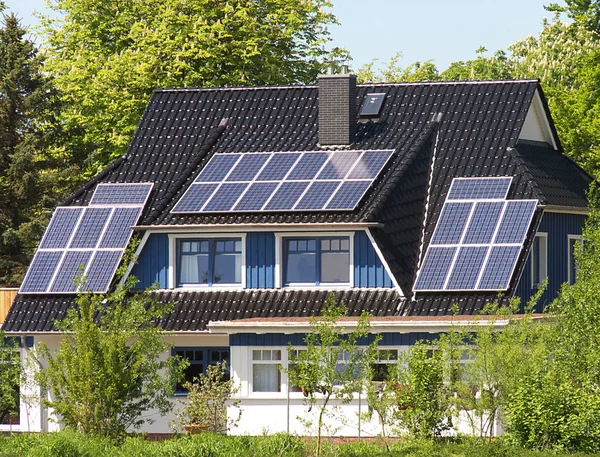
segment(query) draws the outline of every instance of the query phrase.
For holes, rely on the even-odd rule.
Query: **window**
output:
[[[575,249],[581,250],[583,246],[582,243],[582,237],[579,235],[568,235],[568,280],[569,284],[573,284],[576,280],[577,270],[577,266],[575,253],[576,253]]]
[[[532,276],[532,288],[544,282],[547,277],[547,233],[537,233],[534,239],[531,254]]]
[[[303,284],[308,285],[335,284],[350,284],[350,237],[317,237],[313,238],[299,237],[297,238],[284,238],[283,243],[283,281],[285,285]]]
[[[225,362],[229,363],[229,359],[230,353],[228,348],[179,347],[173,348],[173,354],[183,359],[187,359],[189,364],[184,373],[184,381],[176,386],[175,393],[180,394],[188,393],[183,386],[186,382],[193,382],[193,379],[204,373],[206,366],[215,364],[221,362]]]
[[[373,366],[373,381],[385,381],[388,375],[390,366],[398,362],[398,349],[388,349],[386,350],[379,350],[377,358]]]
[[[269,349],[254,349],[252,352],[252,392],[281,392],[281,373],[279,367],[281,361],[282,351]]]
[[[179,239],[177,243],[178,265],[177,271],[178,275],[177,286],[184,286],[242,285],[242,238],[220,238],[218,239]]]

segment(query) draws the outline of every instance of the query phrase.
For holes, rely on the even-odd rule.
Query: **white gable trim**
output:
[[[549,144],[556,150],[558,150],[558,146],[551,128],[550,120],[545,111],[539,90],[537,88],[530,105],[518,138],[521,140],[527,140],[544,142]]]

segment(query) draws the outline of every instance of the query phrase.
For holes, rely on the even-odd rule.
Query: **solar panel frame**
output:
[[[171,209],[171,213],[182,214],[237,212],[313,211],[352,211],[366,193],[392,156],[394,150],[374,150],[306,151],[242,153],[218,153],[213,156],[193,182]],[[331,194],[325,204],[321,204],[324,197],[315,193],[314,182],[337,182],[336,192]],[[224,187],[233,184],[248,184],[232,205],[221,203],[224,194],[230,195]],[[259,208],[258,202],[263,200],[257,194],[257,183],[276,183],[277,187],[273,191],[271,186],[260,186],[268,191],[272,190],[271,194],[267,196],[265,204]],[[239,168],[251,170],[245,173],[235,171]],[[330,190],[333,185],[327,184],[321,187]],[[292,191],[290,195],[284,197],[282,192]],[[223,158],[236,154],[236,159]],[[212,181],[208,180],[217,177],[223,179]],[[295,182],[301,184],[289,184]]]
[[[447,201],[458,200],[477,200],[486,199],[505,200],[513,178],[510,176],[505,177],[481,177],[459,178],[454,178],[451,184],[447,197]]]
[[[127,205],[136,206],[145,206],[148,198],[153,187],[153,183],[99,183],[96,188],[88,206],[118,205],[123,206]]]
[[[73,232],[77,226],[86,207],[57,207],[43,236],[39,246],[40,249],[57,249],[66,248],[70,241]]]

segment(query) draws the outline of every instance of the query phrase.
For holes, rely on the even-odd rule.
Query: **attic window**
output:
[[[385,98],[386,93],[368,93],[365,98],[359,113],[360,118],[376,118],[380,116],[381,109],[383,105]]]

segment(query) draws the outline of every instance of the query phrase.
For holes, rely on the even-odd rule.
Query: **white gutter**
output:
[[[255,224],[251,223],[235,224],[209,224],[187,225],[162,225],[140,226],[134,226],[133,230],[147,230],[155,233],[160,232],[168,232],[172,233],[181,232],[196,232],[199,230],[204,230],[214,232],[234,232],[242,230],[250,232],[270,230],[279,231],[297,231],[301,229],[337,230],[341,228],[344,230],[363,230],[370,227],[381,227],[382,223],[372,222],[360,222],[356,223],[271,223]]]

